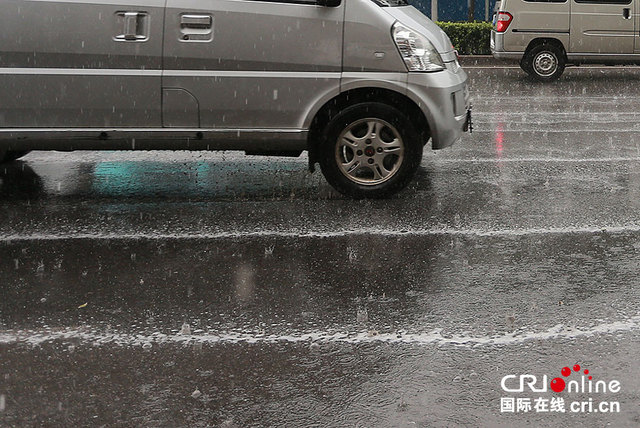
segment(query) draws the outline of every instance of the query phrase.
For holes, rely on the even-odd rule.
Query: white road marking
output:
[[[201,240],[224,239],[259,238],[309,238],[313,239],[324,238],[333,238],[359,236],[375,236],[396,238],[405,237],[439,236],[502,237],[538,235],[579,234],[593,234],[598,233],[619,234],[636,233],[640,232],[640,225],[620,226],[535,228],[486,230],[478,229],[451,229],[445,228],[439,229],[383,230],[375,228],[364,228],[356,230],[321,231],[305,230],[292,231],[268,230],[217,231],[207,232],[158,233],[154,231],[131,233],[78,233],[63,231],[55,233],[8,234],[0,235],[0,242],[27,241],[99,240],[147,240],[151,241],[174,240]]]
[[[377,334],[365,331],[349,332],[321,332],[295,333],[278,335],[274,334],[235,332],[196,334],[189,335],[157,333],[117,333],[94,331],[89,328],[75,328],[28,330],[7,330],[0,333],[0,344],[9,345],[19,344],[37,346],[52,342],[77,341],[95,346],[111,345],[122,346],[175,345],[189,345],[198,343],[215,345],[231,343],[240,344],[266,343],[270,344],[285,343],[342,343],[351,344],[374,343],[426,345],[443,345],[469,347],[482,346],[505,346],[516,345],[535,340],[561,340],[640,331],[640,314],[625,320],[605,322],[595,326],[582,328],[572,328],[560,325],[538,332],[518,332],[487,336],[455,335],[448,337],[443,336],[438,329],[425,333],[389,333]]]
[[[565,73],[569,72],[578,71],[588,71],[589,69],[604,70],[626,70],[630,71],[637,72],[637,66],[629,65],[631,66],[619,65],[606,66],[598,65],[582,65],[584,66],[577,67],[569,66],[565,69]],[[461,62],[461,66],[464,70],[471,69],[521,69],[520,65],[503,65],[499,64],[491,65],[465,65],[464,62]]]
[[[549,163],[605,163],[628,162],[640,162],[640,157],[619,157],[597,158],[533,158],[535,157],[527,158],[519,157],[507,158],[509,157],[501,158],[494,157],[490,158],[446,158],[436,158],[436,162],[448,162],[471,163],[500,163],[509,162],[513,163],[522,162]]]

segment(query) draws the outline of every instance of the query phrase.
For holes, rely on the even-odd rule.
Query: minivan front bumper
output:
[[[443,71],[434,73],[408,73],[408,79],[407,94],[422,110],[429,123],[433,149],[441,149],[451,146],[460,139],[464,131],[471,129],[470,95],[467,85],[467,74],[457,65],[447,63],[447,69]]]

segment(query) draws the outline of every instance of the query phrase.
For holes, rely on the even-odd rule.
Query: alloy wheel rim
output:
[[[398,171],[403,162],[405,147],[400,134],[394,126],[383,120],[376,118],[365,118],[348,125],[338,138],[338,142],[336,146],[335,158],[341,173],[354,183],[370,186],[378,185],[391,179]]]

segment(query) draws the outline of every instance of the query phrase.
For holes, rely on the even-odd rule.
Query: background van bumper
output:
[[[494,29],[491,32],[490,46],[492,54],[496,59],[511,60],[516,60],[521,59],[525,52],[511,52],[505,51],[504,46],[504,41],[505,33],[497,33]]]

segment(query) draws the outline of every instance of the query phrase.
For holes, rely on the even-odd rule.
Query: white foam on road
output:
[[[533,157],[510,157],[501,158],[494,156],[495,157],[479,158],[448,158],[444,157],[435,159],[438,162],[474,163],[525,163],[529,162],[534,163],[608,163],[633,162],[640,162],[640,157],[614,157],[592,158],[555,158]]]
[[[112,345],[129,347],[162,345],[223,344],[276,344],[323,343],[356,344],[375,343],[473,347],[482,346],[503,346],[518,345],[530,341],[563,340],[640,331],[640,316],[635,316],[624,320],[604,322],[594,326],[581,328],[558,325],[539,332],[517,332],[488,336],[459,335],[443,336],[438,329],[425,333],[386,333],[380,334],[370,331],[344,332],[327,332],[317,331],[304,333],[276,334],[266,334],[258,332],[232,332],[197,334],[191,335],[156,333],[132,333],[102,332],[93,330],[89,327],[83,328],[76,328],[29,330],[9,330],[0,332],[0,344],[9,345],[18,344],[36,346],[53,342],[78,342],[98,346]]]
[[[158,233],[154,231],[129,233],[125,232],[119,233],[80,233],[64,231],[46,233],[0,234],[0,242],[84,240],[147,240],[153,241],[174,240],[202,240],[225,239],[264,238],[308,238],[315,239],[366,236],[374,236],[394,238],[435,236],[470,237],[513,237],[535,235],[590,234],[604,233],[611,234],[619,234],[640,233],[640,224],[605,226],[562,227],[540,228],[504,229],[479,229],[475,228],[467,229],[442,228],[397,230],[393,229],[361,228],[356,230],[328,231],[300,230],[245,230],[200,232]]]

